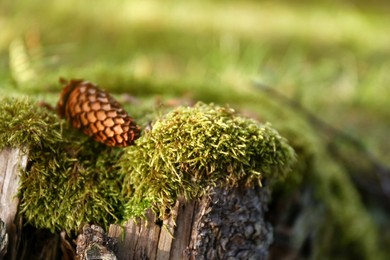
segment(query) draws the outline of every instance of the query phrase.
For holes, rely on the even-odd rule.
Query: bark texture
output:
[[[191,259],[266,259],[268,254],[268,249],[272,241],[272,229],[270,225],[264,221],[264,216],[269,199],[269,192],[265,189],[249,189],[242,187],[229,190],[216,188],[209,197],[205,197],[200,204],[194,224],[194,231],[191,241],[192,246]]]
[[[77,241],[76,260],[91,260],[96,259],[113,260],[117,259],[115,255],[112,250],[115,246],[115,243],[112,239],[108,238],[104,231],[101,227],[94,225],[85,225],[83,228],[83,232],[78,236]]]
[[[8,235],[6,231],[6,227],[4,222],[0,219],[0,259],[3,259],[7,251],[8,243]]]
[[[171,218],[164,221],[164,226],[158,224],[150,212],[146,221],[129,221],[123,229],[116,225],[111,225],[108,235],[118,238],[117,253],[118,259],[162,259],[166,260],[183,259],[254,259],[258,260],[267,259],[269,246],[272,242],[272,227],[263,219],[269,200],[269,192],[267,188],[256,188],[250,189],[243,187],[232,189],[212,188],[209,196],[206,196],[197,202],[186,202],[179,200],[176,205],[176,209],[172,214]]]

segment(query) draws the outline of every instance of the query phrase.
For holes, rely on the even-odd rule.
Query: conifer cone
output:
[[[59,100],[57,106],[58,113],[60,117],[65,118],[70,122],[72,126],[80,130],[85,134],[92,137],[97,141],[112,147],[122,147],[134,144],[134,142],[140,135],[140,128],[115,99],[106,92],[98,88],[98,86],[90,82],[82,80],[72,80],[68,81],[61,79],[60,82],[66,84],[62,92]]]

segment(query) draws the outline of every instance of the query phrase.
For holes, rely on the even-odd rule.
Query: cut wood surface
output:
[[[19,174],[20,168],[25,168],[27,163],[27,155],[17,148],[4,148],[0,153],[0,218],[4,221],[8,235],[8,246],[6,258],[9,259],[16,259],[16,254],[15,256],[21,226],[17,218],[18,206],[19,202],[17,196],[20,175]]]

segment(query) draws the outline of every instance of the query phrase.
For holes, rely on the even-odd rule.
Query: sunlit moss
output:
[[[268,124],[261,124],[255,121],[237,115],[233,109],[226,107],[199,103],[193,107],[180,107],[172,111],[155,122],[153,129],[138,140],[137,146],[127,148],[121,159],[121,173],[125,175],[124,186],[124,195],[128,198],[127,209],[127,214],[131,217],[143,215],[147,208],[152,208],[159,216],[163,216],[167,208],[171,207],[179,196],[183,196],[188,199],[196,198],[206,193],[208,187],[218,185],[229,187],[235,186],[241,183],[249,187],[256,185],[261,185],[264,177],[271,181],[279,179],[290,170],[291,165],[295,158],[293,150],[281,136]]]
[[[29,154],[29,167],[22,171],[19,195],[21,199],[20,210],[28,222],[37,227],[58,230],[75,231],[85,222],[97,223],[106,226],[111,223],[119,222],[129,217],[142,216],[147,208],[152,207],[160,216],[182,195],[189,199],[205,194],[207,188],[223,181],[226,186],[233,186],[243,182],[248,186],[261,184],[263,178],[278,179],[288,171],[294,158],[294,152],[282,137],[267,124],[263,125],[236,115],[233,109],[200,103],[194,107],[180,107],[154,123],[152,131],[148,132],[132,147],[126,150],[108,148],[91,140],[72,129],[52,112],[29,100],[3,99],[0,106],[0,138],[2,146],[27,147]],[[122,214],[127,207],[126,217]],[[129,204],[124,202],[130,197]]]
[[[0,105],[0,148],[7,146],[28,148],[28,168],[22,171],[19,189],[20,205],[20,211],[27,222],[36,227],[49,229],[53,232],[57,230],[65,230],[69,232],[74,232],[84,223],[95,223],[105,226],[122,220],[121,181],[114,166],[122,150],[110,149],[93,141],[70,128],[52,112],[40,107],[34,102],[28,100],[2,99]]]
[[[46,110],[39,107],[38,105],[27,99],[19,99],[5,98],[0,100],[0,150],[6,146],[29,146],[40,147],[45,144],[50,144],[58,142],[62,140],[62,133],[63,123],[57,119],[56,115]]]

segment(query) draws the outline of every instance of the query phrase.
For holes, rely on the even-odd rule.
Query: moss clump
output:
[[[6,146],[17,147],[23,146],[27,148],[29,155],[29,167],[21,173],[21,179],[19,191],[19,196],[21,200],[20,211],[24,216],[27,222],[36,227],[49,229],[53,232],[57,230],[65,230],[69,233],[77,231],[81,224],[86,222],[99,224],[105,226],[123,219],[123,201],[121,201],[121,177],[117,175],[115,164],[120,156],[122,150],[108,148],[92,141],[87,137],[70,128],[52,112],[40,107],[34,102],[28,100],[2,99],[0,105],[0,140],[1,148]]]
[[[188,199],[195,198],[202,195],[210,185],[222,184],[227,187],[231,187],[241,183],[250,186],[261,184],[262,179],[266,177],[272,180],[280,179],[290,168],[291,164],[295,159],[295,155],[292,149],[282,137],[268,124],[263,125],[251,120],[238,116],[233,109],[200,103],[192,107],[179,107],[157,121],[150,132],[145,133],[137,142],[137,146],[127,148],[121,159],[121,171],[124,176],[124,194],[129,200],[126,206],[128,217],[142,216],[147,208],[151,208],[162,218],[165,211],[171,207],[179,196],[183,196]]]
[[[18,146],[25,147],[42,147],[42,145],[50,143],[55,143],[62,140],[62,134],[63,122],[59,121],[56,115],[46,110],[41,108],[36,104],[26,99],[19,99],[5,98],[0,100],[0,149],[9,146],[14,147]]]
[[[83,223],[93,223],[105,226],[121,221],[123,216],[121,196],[121,178],[116,173],[115,164],[120,154],[118,150],[112,150],[97,144],[84,140],[84,142],[60,143],[50,146],[44,146],[42,150],[33,150],[28,159],[33,162],[31,168],[22,172],[21,178],[20,193],[21,202],[20,209],[29,223],[38,228],[47,228],[54,232],[56,230],[77,231]]]

